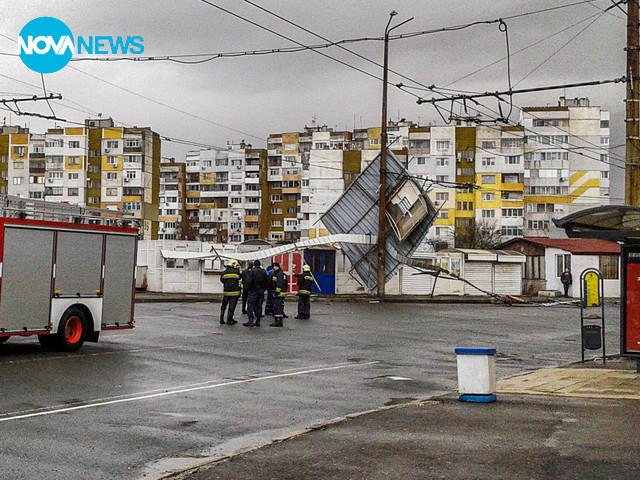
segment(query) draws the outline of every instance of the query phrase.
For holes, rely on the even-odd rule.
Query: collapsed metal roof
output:
[[[378,231],[378,219],[380,156],[379,154],[362,172],[343,194],[321,218],[322,222],[332,234],[349,234],[370,235],[372,240],[368,245],[358,244],[342,244],[341,246],[354,268],[371,292],[377,290],[378,249],[375,239]],[[387,282],[416,250],[434,221],[437,213],[435,206],[394,155],[388,150],[387,157],[387,167],[386,198],[390,198],[403,182],[411,182],[421,194],[420,202],[426,204],[427,213],[421,221],[400,241],[392,228],[385,228],[385,238],[387,249],[384,270]]]

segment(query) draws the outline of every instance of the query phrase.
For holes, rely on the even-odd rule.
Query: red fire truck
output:
[[[0,345],[13,336],[37,335],[43,347],[68,351],[78,350],[85,341],[97,342],[101,331],[134,328],[135,269],[138,233],[137,228],[106,225],[13,218],[0,218]]]

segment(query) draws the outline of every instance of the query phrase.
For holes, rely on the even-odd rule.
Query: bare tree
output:
[[[489,249],[496,248],[502,241],[502,234],[495,221],[482,220],[473,222],[468,226],[457,227],[454,234],[455,244],[456,248],[483,249]]]

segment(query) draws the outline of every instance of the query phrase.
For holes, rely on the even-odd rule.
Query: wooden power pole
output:
[[[629,0],[627,4],[627,68],[626,75],[627,79],[626,108],[626,175],[625,204],[631,206],[640,206],[640,73],[639,8],[637,0]]]

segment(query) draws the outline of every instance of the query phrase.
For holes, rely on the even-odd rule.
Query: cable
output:
[[[517,86],[546,63],[580,35],[598,20],[603,17],[605,13],[601,13],[582,29],[578,32],[566,42],[562,45],[554,52],[550,55],[537,66],[527,74],[518,81],[514,86]]]

